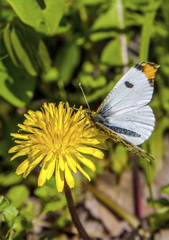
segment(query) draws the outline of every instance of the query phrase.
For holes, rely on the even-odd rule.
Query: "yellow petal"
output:
[[[74,156],[78,158],[78,160],[82,162],[82,163],[88,167],[93,171],[97,170],[96,169],[95,166],[92,161],[83,156],[82,154],[78,153],[75,155],[74,153]]]
[[[22,149],[26,147],[22,145],[17,145],[15,146],[10,149],[9,149],[8,153],[12,153],[17,152]]]
[[[56,185],[58,192],[62,192],[64,187],[64,172],[62,171],[61,170],[59,166],[59,161],[56,165],[55,177],[56,181]]]
[[[81,167],[79,163],[77,163],[77,167],[88,180],[91,181],[90,177],[89,176]]]
[[[29,147],[24,148],[22,149],[11,158],[11,161],[15,159],[16,157],[23,156],[29,154],[31,148]]]
[[[23,178],[26,178],[29,173],[37,166],[35,165],[29,165],[27,169],[25,171],[23,175]]]
[[[77,148],[77,151],[80,151],[81,153],[90,154],[98,158],[103,159],[104,157],[104,156],[103,152],[98,149],[86,146],[81,146]]]
[[[55,168],[55,164],[56,162],[54,158],[53,161],[52,159],[48,167],[47,176],[48,181],[52,176],[54,172]]]
[[[62,171],[66,170],[65,169],[65,165],[64,161],[63,156],[59,155],[59,166]]]
[[[41,169],[40,174],[38,180],[38,186],[42,186],[45,182],[47,178],[47,169],[49,162],[44,162],[43,167]]]
[[[28,167],[29,162],[27,158],[26,160],[25,160],[20,164],[16,170],[16,174],[18,175],[23,173],[24,172],[25,172]]]
[[[66,181],[70,188],[73,188],[74,186],[74,178],[72,172],[67,163],[66,161],[65,163],[65,177]]]
[[[24,140],[28,140],[29,139],[27,135],[26,134],[12,133],[11,132],[11,136],[13,136],[15,138],[19,138]]]
[[[69,166],[75,174],[77,171],[76,164],[77,164],[75,160],[72,158],[70,154],[66,154],[66,159]]]

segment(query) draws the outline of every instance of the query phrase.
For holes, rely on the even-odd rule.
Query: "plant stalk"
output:
[[[66,197],[66,198],[68,205],[72,220],[77,229],[80,236],[81,237],[85,240],[91,240],[91,239],[86,232],[81,223],[77,214],[72,195],[71,190],[68,185],[66,181],[66,179],[64,185],[64,189]]]

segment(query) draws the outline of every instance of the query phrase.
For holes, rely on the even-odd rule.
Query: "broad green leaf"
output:
[[[112,3],[108,10],[109,11],[103,12],[105,13],[100,14],[91,27],[89,31],[89,37],[91,41],[98,41],[103,39],[115,37],[117,34],[119,30],[119,26],[117,10],[116,1],[112,1]]]
[[[31,48],[30,47],[29,43],[28,43],[23,34],[17,27],[16,29],[16,25],[15,25],[12,30],[11,34],[12,44],[16,54],[18,58],[27,71],[30,75],[35,76],[38,74],[38,67],[37,63],[34,58],[34,55]]]
[[[85,74],[80,74],[79,79],[79,80],[82,84],[84,87],[97,88],[104,87],[106,84],[106,78],[103,76],[98,76],[95,80],[91,75]]]
[[[18,58],[17,57],[14,51],[11,40],[11,35],[10,24],[8,23],[5,28],[3,32],[3,37],[5,45],[7,49],[8,53],[12,60],[15,66],[21,66],[21,65]]]
[[[27,44],[29,45],[35,59],[36,59],[36,63],[37,63],[42,72],[46,73],[49,71],[50,67],[50,62],[51,62],[48,51],[45,44],[44,43],[40,37],[31,27],[25,25],[21,26],[23,25],[19,26],[18,26],[20,30],[21,31],[23,32],[26,40],[27,40]]]
[[[169,195],[169,184],[167,185],[162,188],[161,188],[160,192],[165,194]]]
[[[122,74],[117,74],[113,81],[111,81],[103,87],[100,89],[96,89],[98,90],[93,92],[95,93],[89,95],[88,97],[87,95],[87,99],[89,103],[95,100],[100,98],[101,99],[100,102],[101,104],[101,102],[111,90],[115,85],[116,82],[118,82],[116,81],[120,79],[121,75]]]
[[[30,75],[23,69],[19,69],[15,67],[10,59],[11,58],[7,58],[2,61],[0,61],[0,73],[1,77],[0,86],[0,96],[1,96],[13,105],[17,107],[25,106],[31,99],[33,96],[36,81],[35,77],[34,77]]]
[[[63,199],[59,199],[59,200],[54,202],[50,202],[46,204],[45,209],[46,211],[50,211],[54,212],[57,211],[61,211],[67,204],[66,200],[64,199],[66,198],[61,198]]]
[[[120,38],[118,37],[114,39],[109,42],[108,43],[104,48],[101,55],[101,63],[102,63],[109,66],[122,66],[123,64],[122,58],[122,54],[121,50],[122,51],[121,47]]]
[[[33,27],[39,27],[40,23],[45,21],[44,20],[44,19],[41,8],[40,7],[37,2],[38,1],[32,0],[7,0],[7,1],[12,7],[21,20],[25,23]]]
[[[7,198],[6,198],[2,196],[0,196],[0,211],[6,210],[4,209],[10,206],[8,205],[10,204]]]
[[[20,211],[20,215],[25,218],[29,220],[33,220],[34,216],[33,213],[34,215],[34,209],[32,210],[31,208],[31,211],[28,207],[28,209],[23,208],[25,209],[21,209]]]
[[[93,42],[95,42],[110,38],[113,38],[117,36],[118,35],[118,31],[114,30],[113,31],[111,30],[100,31],[102,30],[98,31],[94,31],[90,32],[89,37],[89,39]]]
[[[15,186],[9,189],[7,193],[8,198],[11,200],[11,204],[16,207],[18,207],[16,208],[20,207],[29,196],[30,193],[28,189],[25,185],[17,185],[19,186]]]
[[[79,49],[75,44],[74,42],[70,42],[72,43],[68,44],[62,49],[61,50],[57,57],[56,62],[58,69],[60,77],[60,78],[63,82],[67,84],[70,80],[72,76],[75,69],[79,63],[80,59],[80,53]]]
[[[0,178],[1,186],[6,187],[13,185],[20,182],[23,178],[22,179],[22,175],[17,175],[13,172],[7,172],[4,174],[0,174]]]
[[[82,0],[78,2],[78,4],[87,5],[97,5],[101,3],[103,3],[108,0]]]
[[[48,33],[50,34],[54,33],[57,29],[63,15],[64,11],[64,1],[62,0],[46,0],[45,3],[46,7],[42,12],[44,17],[45,23],[47,30]]]
[[[42,198],[46,198],[53,197],[58,195],[58,192],[56,188],[48,186],[49,185],[43,185],[42,187],[38,188],[35,189],[34,194],[39,197]]]
[[[7,222],[11,221],[12,220],[18,215],[18,211],[15,207],[11,206],[10,206],[4,210],[1,216],[2,221]]]
[[[98,17],[92,26],[90,30],[91,31],[96,31],[100,30],[105,31],[106,29],[119,28],[118,15],[117,10],[116,1],[112,1],[112,3],[110,7],[107,12],[103,13],[100,15]]]
[[[59,76],[58,70],[57,69],[53,67],[54,68],[50,68],[49,72],[46,74],[42,75],[42,80],[45,82],[54,82],[58,80]]]
[[[45,26],[46,31],[45,32],[50,35],[56,32],[57,29],[62,17],[64,13],[64,1],[62,0],[50,0],[44,1],[45,8],[41,10],[41,8],[37,1],[33,0],[7,0],[21,20],[21,21],[30,26],[36,28],[36,29],[41,28],[41,25]]]

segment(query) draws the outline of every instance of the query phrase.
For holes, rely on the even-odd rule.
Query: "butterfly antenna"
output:
[[[78,111],[80,110],[74,107],[70,107],[70,109],[76,110]]]
[[[88,109],[90,110],[90,108],[86,97],[82,87],[81,83],[79,83],[79,86],[85,99]]]

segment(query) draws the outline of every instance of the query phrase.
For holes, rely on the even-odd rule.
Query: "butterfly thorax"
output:
[[[98,128],[98,123],[103,124],[103,125],[106,124],[106,119],[101,116],[101,114],[96,113],[98,112],[91,111],[87,109],[85,111],[84,109],[84,114],[89,120],[91,125],[96,127],[97,129],[101,130],[99,126]]]

